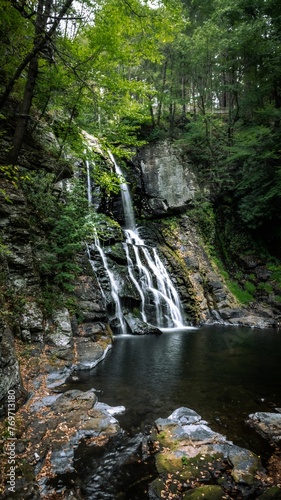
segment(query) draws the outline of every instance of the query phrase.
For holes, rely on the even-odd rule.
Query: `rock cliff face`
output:
[[[195,170],[190,161],[179,148],[169,141],[165,140],[155,144],[146,145],[139,151],[134,160],[134,166],[128,174],[128,178],[133,179],[132,191],[140,219],[144,219],[144,223],[140,230],[146,242],[158,247],[164,256],[167,267],[177,285],[185,310],[187,318],[194,323],[198,324],[225,323],[231,325],[242,325],[263,328],[277,326],[279,320],[274,309],[261,303],[253,303],[250,308],[242,307],[235,298],[228,288],[218,269],[210,259],[204,248],[204,243],[199,228],[189,216],[189,210],[193,205],[195,199],[206,195],[208,191],[206,186],[199,185]]]
[[[192,303],[193,318],[197,324],[205,324],[220,323],[261,328],[276,326],[276,321],[273,310],[256,304],[255,308],[248,308],[241,305],[230,291],[215,265],[210,259],[204,248],[200,234],[187,214],[178,218],[176,226],[172,229],[168,220],[162,220],[158,225],[158,230],[161,234],[164,243],[161,247],[167,258],[170,271],[177,281],[179,291],[182,297],[183,302],[188,309]]]
[[[72,312],[54,296],[52,310],[48,309],[46,291],[43,287],[44,276],[41,271],[42,252],[40,250],[40,244],[46,235],[36,212],[32,211],[19,182],[0,176],[0,343],[0,417],[5,414],[7,394],[10,389],[15,390],[19,407],[28,395],[22,384],[15,339],[28,344],[36,344],[41,347],[45,344],[52,346],[52,352],[57,360],[64,360],[69,364],[89,368],[102,358],[111,341],[110,331],[107,327],[107,315],[103,298],[94,273],[84,251],[76,257],[80,264],[80,274],[77,280],[74,295],[76,303],[76,315]],[[41,164],[36,142],[32,144],[26,144],[20,161],[23,166],[21,176],[26,174],[25,165],[30,157],[29,169],[39,168],[56,171],[57,165],[53,157],[50,161],[48,151],[41,148]],[[65,170],[63,176],[70,175],[71,167]],[[42,199],[42,212],[44,213],[44,199]]]
[[[178,147],[171,142],[167,140],[162,142],[154,144],[149,144],[141,149],[136,159],[138,165],[140,178],[143,189],[144,198],[142,202],[143,215],[161,216],[183,212],[195,195],[200,190],[197,179],[191,164],[183,155]]]

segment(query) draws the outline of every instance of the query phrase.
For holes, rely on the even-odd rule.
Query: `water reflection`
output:
[[[269,411],[281,406],[281,398],[279,369],[281,360],[281,334],[272,330],[263,331],[244,328],[229,328],[217,326],[203,328],[196,330],[167,332],[160,336],[149,336],[137,337],[127,336],[116,338],[114,347],[103,362],[90,372],[80,373],[80,383],[85,389],[93,387],[102,392],[101,400],[111,405],[124,405],[127,409],[124,415],[119,419],[122,426],[132,432],[143,430],[157,418],[167,416],[178,406],[188,406],[200,413],[204,419],[208,420],[211,426],[240,445],[259,451],[258,447],[263,446],[256,434],[245,426],[244,421],[250,413],[257,411]]]

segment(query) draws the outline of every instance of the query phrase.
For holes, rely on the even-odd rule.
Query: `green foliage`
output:
[[[34,249],[39,271],[42,278],[43,294],[43,305],[46,312],[50,313],[60,297],[62,302],[71,300],[70,294],[75,289],[76,279],[80,271],[76,255],[83,249],[85,241],[92,241],[95,236],[108,239],[114,233],[120,229],[119,225],[104,215],[97,214],[94,210],[89,208],[84,186],[79,180],[73,180],[71,189],[59,195],[54,186],[54,175],[44,172],[40,172],[31,178],[24,186],[25,194],[29,204],[31,225],[34,227],[40,225],[44,230],[44,238],[38,236],[38,228],[35,232]],[[74,304],[69,304],[73,310]],[[44,204],[41,203],[44,198]]]
[[[2,237],[0,237],[0,258],[4,256],[6,256],[10,254],[11,253],[8,247],[3,241]]]
[[[31,22],[27,22],[11,4],[8,0],[0,0],[0,31],[2,48],[0,58],[1,77],[0,82],[0,88],[4,86],[13,73],[15,69],[30,48],[32,43],[33,27]],[[18,98],[22,91],[24,82],[19,78],[14,90],[14,96]]]
[[[213,207],[211,202],[203,198],[203,199],[200,198],[194,201],[194,206],[188,212],[189,215],[198,225],[205,242],[210,249],[213,247],[215,239],[215,230],[216,218]]]
[[[247,281],[244,283],[244,287],[247,292],[249,292],[249,294],[253,294],[256,290],[256,287],[254,283]]]
[[[165,139],[167,136],[168,135],[166,130],[163,128],[161,128],[156,126],[152,128],[152,129],[148,134],[145,139],[149,142],[159,141]]]
[[[254,299],[253,295],[247,290],[243,290],[237,283],[231,280],[227,280],[227,283],[228,287],[233,294],[240,303],[246,305],[253,301]]]
[[[21,183],[29,180],[30,178],[29,174],[25,174],[20,170],[18,166],[14,165],[0,165],[0,177],[5,181],[0,188],[0,193],[4,198],[6,202],[10,202],[9,198],[7,194],[7,188],[10,184],[14,188],[18,188]],[[4,184],[7,183],[7,185]]]
[[[255,290],[255,286],[248,282],[247,281],[245,285],[245,289],[241,288],[241,287],[237,282],[230,278],[229,274],[226,270],[221,260],[216,256],[212,256],[212,260],[215,264],[225,281],[227,286],[231,292],[240,303],[246,305],[255,299],[252,294]]]
[[[257,287],[259,291],[260,290],[266,292],[268,294],[272,293],[273,292],[273,288],[271,284],[262,282],[260,283],[259,283]]]
[[[164,235],[167,230],[168,234],[175,233],[178,229],[178,219],[175,217],[171,217],[163,220],[162,223],[164,227]]]
[[[277,264],[273,264],[269,263],[267,266],[267,267],[271,272],[271,280],[275,282],[281,286],[281,265]]]

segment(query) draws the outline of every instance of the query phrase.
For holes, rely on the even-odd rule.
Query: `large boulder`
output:
[[[52,315],[52,319],[48,326],[46,337],[47,342],[57,347],[61,347],[66,348],[71,346],[72,340],[72,328],[70,315],[68,310],[65,308],[60,310],[54,311]]]
[[[162,215],[172,213],[178,213],[184,210],[187,205],[194,199],[195,195],[199,190],[198,184],[190,163],[182,157],[178,148],[169,139],[161,142],[146,145],[141,150],[138,156],[138,161],[140,165],[144,199],[143,200],[144,207],[148,215]]]
[[[255,498],[262,493],[261,484],[256,478],[256,474],[262,471],[260,460],[255,454],[248,450],[236,446],[224,436],[212,430],[196,411],[183,407],[176,410],[167,418],[160,418],[155,421],[155,430],[152,434],[152,440],[157,451],[156,458],[156,467],[160,477],[150,485],[150,498],[154,499],[167,498],[173,498],[173,494],[180,492],[183,499],[192,498],[197,499],[203,496],[211,500],[226,498],[232,498],[237,495],[241,499]]]

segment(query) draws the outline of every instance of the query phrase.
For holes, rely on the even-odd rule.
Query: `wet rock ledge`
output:
[[[12,497],[8,490],[5,480],[9,471],[9,465],[7,460],[9,443],[5,420],[1,422],[0,429],[3,437],[0,443],[0,466],[3,474],[0,483],[0,497],[7,499],[14,498],[38,500],[44,498],[49,499],[68,498],[69,490],[62,493],[55,482],[55,478],[74,473],[75,452],[81,443],[86,442],[87,446],[105,446],[110,439],[122,433],[120,426],[114,415],[126,409],[122,407],[114,408],[98,401],[94,388],[85,392],[78,390],[67,390],[64,384],[65,380],[70,377],[75,378],[75,368],[90,368],[86,359],[78,355],[79,363],[70,365],[57,358],[57,346],[27,345],[18,343],[18,352],[20,353],[21,367],[24,385],[28,390],[29,397],[26,403],[17,411],[15,425],[16,487]],[[96,355],[92,362],[98,362],[105,354],[105,349],[96,343]],[[69,498],[81,498],[76,485],[71,488],[71,494]],[[112,346],[108,342],[107,347]]]

